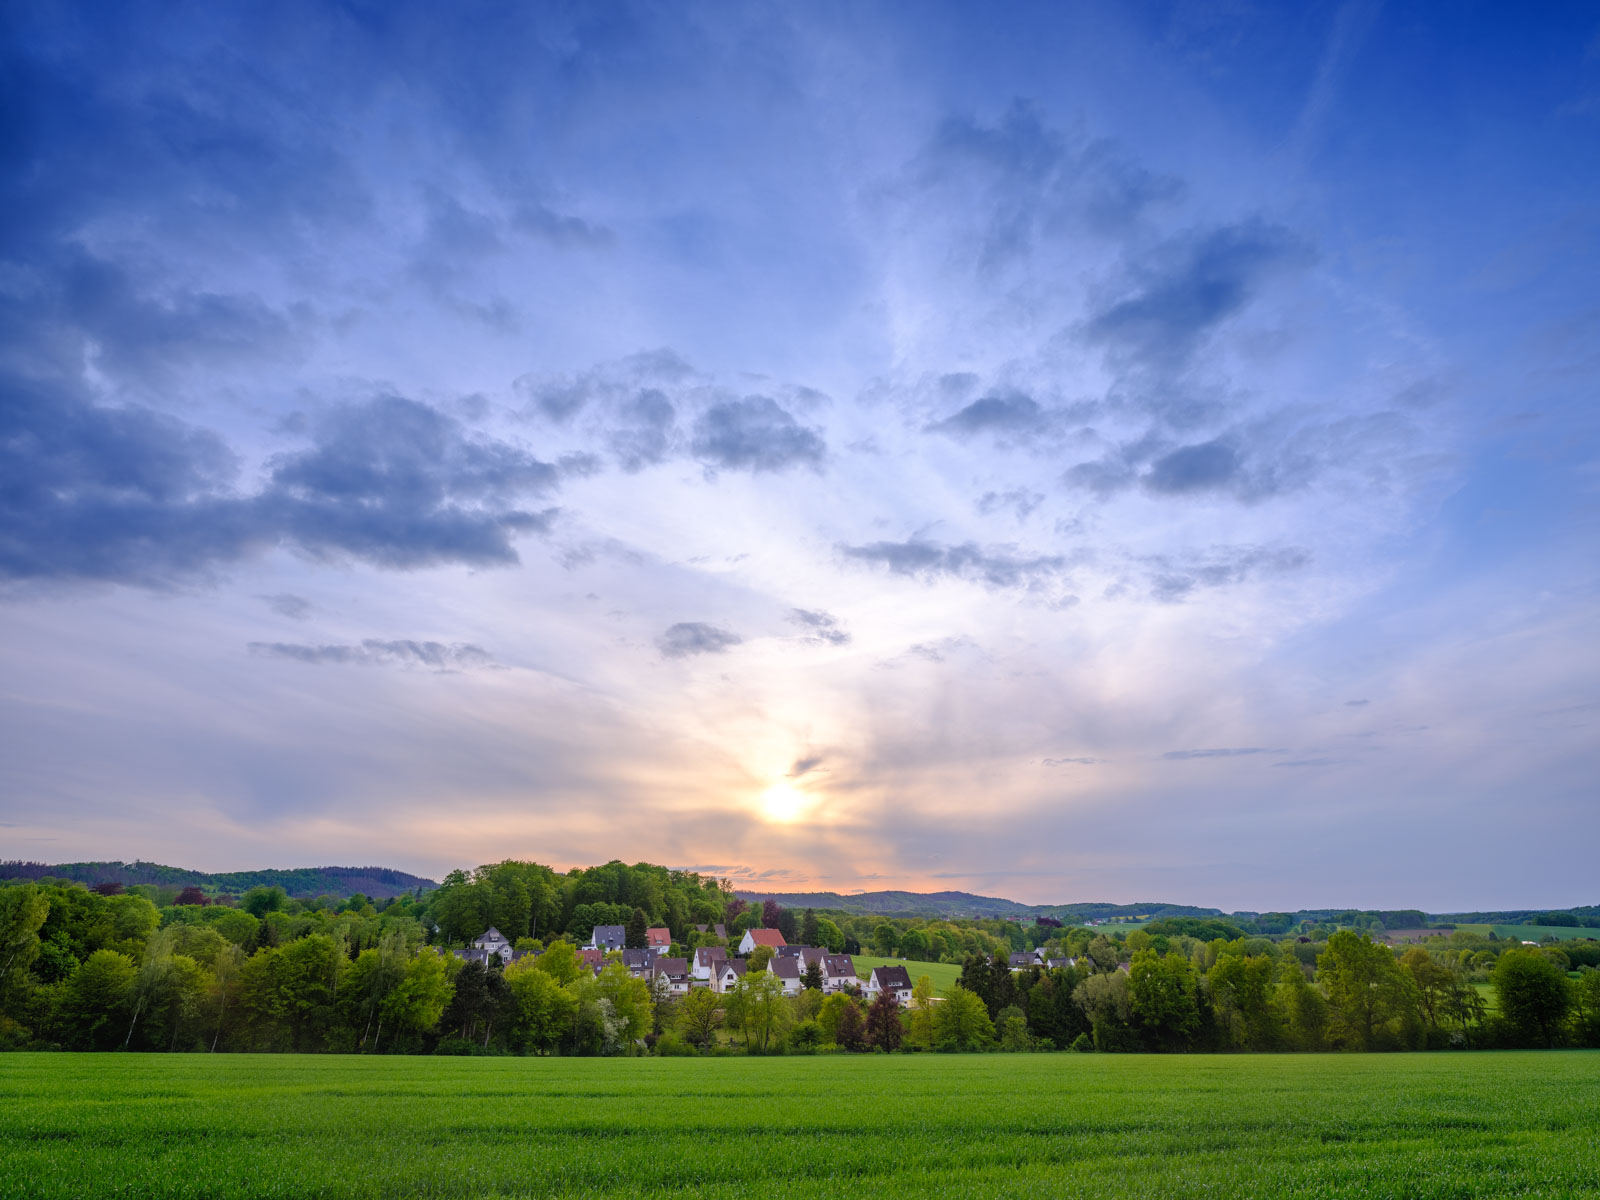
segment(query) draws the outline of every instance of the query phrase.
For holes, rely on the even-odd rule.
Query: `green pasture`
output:
[[[914,985],[921,974],[929,975],[938,995],[945,996],[958,982],[962,970],[959,964],[914,961],[894,958],[859,955],[854,955],[853,960],[859,976],[865,981],[874,966],[905,966]]]
[[[872,1197],[1389,1197],[1592,1196],[1600,1194],[1600,1053],[1580,1051],[1410,1055],[1282,1056],[939,1055],[691,1059],[583,1059],[189,1055],[0,1054],[0,1197],[338,1198],[515,1196]]]
[[[1563,940],[1578,938],[1600,938],[1600,929],[1583,927],[1516,925],[1460,924],[1455,928],[1477,933],[1485,936],[1492,930],[1497,938],[1537,942],[1547,937],[1552,937]]]

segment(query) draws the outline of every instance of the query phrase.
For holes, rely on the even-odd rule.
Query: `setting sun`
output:
[[[792,823],[801,817],[811,802],[811,798],[803,792],[787,783],[778,783],[769,788],[762,796],[762,814],[769,822],[784,824]]]

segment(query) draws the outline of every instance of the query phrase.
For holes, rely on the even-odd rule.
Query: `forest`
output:
[[[449,874],[438,888],[376,900],[362,894],[295,899],[279,887],[254,887],[237,896],[208,895],[197,886],[97,884],[42,878],[0,884],[0,1048],[28,1049],[570,1055],[966,1051],[1186,1052],[1443,1049],[1600,1046],[1600,942],[1581,937],[1538,942],[1464,929],[1420,930],[1408,944],[1389,946],[1376,916],[1350,913],[1350,922],[1299,922],[1272,935],[1215,917],[1169,917],[1128,929],[1071,925],[1055,920],[889,918],[746,903],[724,881],[653,865],[613,863],[561,873],[535,863],[509,861]],[[778,928],[787,942],[904,960],[916,983],[908,1003],[823,990],[816,979],[788,995],[758,949],[740,983],[725,995],[698,987],[676,998],[611,957],[591,965],[578,951],[596,925],[626,925],[633,945],[646,925],[670,929],[673,955],[719,945],[730,955],[747,928]],[[467,962],[456,953],[492,925],[516,946],[515,962]],[[941,993],[917,964],[959,963],[959,981]]]

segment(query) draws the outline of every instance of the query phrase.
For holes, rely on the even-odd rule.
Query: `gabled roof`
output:
[[[826,950],[815,947],[799,947],[796,957],[802,966],[802,968],[807,967],[814,963],[821,965],[827,956]]]
[[[781,931],[775,929],[757,928],[747,931],[755,945],[771,947],[775,949],[787,945]]]
[[[798,981],[802,975],[799,960],[791,957],[774,957],[769,963],[767,969],[777,978]]]
[[[653,949],[647,948],[625,948],[621,951],[623,964],[631,969],[649,967],[657,955]]]
[[[728,951],[723,947],[718,946],[714,947],[700,947],[695,950],[695,960],[697,965],[712,966],[716,961],[726,960]]]
[[[586,948],[579,950],[579,954],[583,961],[588,964],[597,966],[603,964],[604,960],[604,951],[598,948]]]
[[[847,954],[833,955],[825,955],[823,962],[824,973],[831,976],[855,976],[855,970],[852,956]]]
[[[1009,957],[1009,965],[1012,967],[1028,967],[1036,964],[1036,960],[1031,952],[1012,952]]]
[[[654,947],[663,947],[670,946],[672,940],[670,930],[665,927],[647,928],[646,935],[647,946]]]
[[[680,976],[688,974],[688,959],[680,957],[660,957],[655,960],[653,971],[657,978],[663,975],[672,976]]]
[[[497,928],[491,926],[479,937],[478,941],[493,940],[506,940]]]
[[[719,968],[719,973],[724,974],[731,970],[736,975],[744,975],[747,971],[747,964],[745,960],[741,959],[728,959],[723,962]]]
[[[884,990],[899,988],[910,989],[912,985],[907,969],[903,966],[881,966],[873,968],[872,975],[876,981],[879,988]]]
[[[726,927],[724,923],[715,923],[712,927],[715,934],[719,939],[726,940],[727,936]]]

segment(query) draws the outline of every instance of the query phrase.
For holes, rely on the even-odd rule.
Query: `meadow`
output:
[[[926,962],[858,954],[852,957],[859,974],[864,980],[874,966],[905,966],[913,985],[921,975],[927,974],[935,987],[936,994],[946,997],[959,980],[962,965],[953,963]]]
[[[704,1196],[1041,1197],[1070,1196],[1385,1197],[1592,1196],[1600,1194],[1600,1052],[1289,1056],[1014,1055],[691,1059],[468,1059],[217,1055],[0,1055],[0,1197],[233,1197]]]

